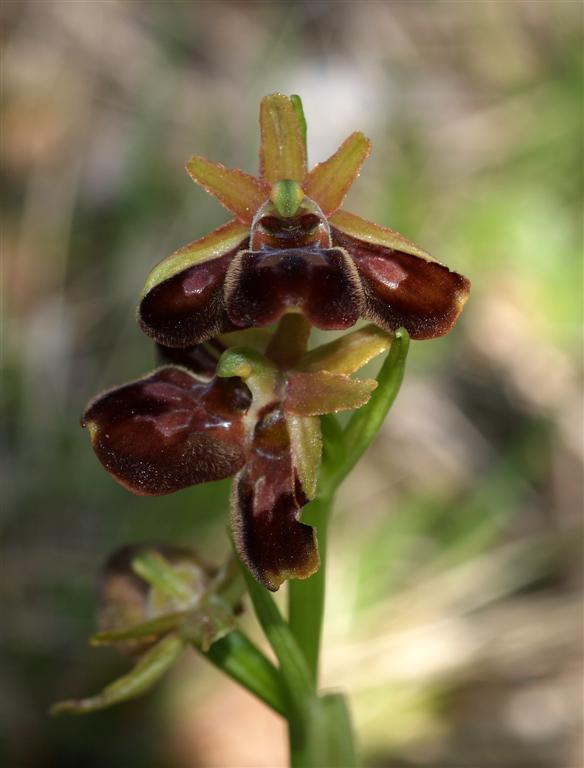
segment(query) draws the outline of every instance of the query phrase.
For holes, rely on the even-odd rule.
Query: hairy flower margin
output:
[[[171,493],[194,484],[234,476],[230,521],[238,554],[261,584],[274,591],[288,578],[308,578],[320,567],[314,528],[299,521],[300,509],[315,496],[322,446],[319,416],[359,408],[368,401],[376,382],[350,378],[365,363],[391,346],[394,330],[402,326],[415,339],[438,337],[452,328],[469,294],[469,280],[439,263],[403,236],[339,209],[370,150],[370,142],[360,132],[352,133],[331,158],[307,172],[304,116],[299,98],[274,93],[261,101],[260,178],[194,156],[186,165],[190,176],[236,215],[232,221],[166,258],[148,275],[137,316],[142,329],[156,341],[163,365],[145,377],[102,394],[89,404],[81,422],[88,428],[96,455],[108,471],[132,493],[154,495]],[[310,325],[329,330],[351,328],[362,317],[374,323],[319,348],[305,352]],[[260,329],[279,320],[281,325],[274,335]]]

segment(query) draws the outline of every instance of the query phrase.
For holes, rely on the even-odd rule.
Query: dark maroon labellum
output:
[[[302,249],[251,251],[242,251],[235,259],[229,271],[226,287],[227,314],[235,324],[243,327],[268,325],[278,320],[287,311],[300,309],[312,324],[325,329],[344,329],[353,325],[359,317],[362,299],[356,270],[346,252],[339,248],[327,249],[314,247]]]

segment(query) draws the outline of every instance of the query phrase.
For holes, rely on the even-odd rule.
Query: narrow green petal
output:
[[[308,175],[303,185],[306,195],[317,202],[327,218],[341,206],[348,191],[358,175],[361,167],[371,151],[371,142],[360,132],[355,132],[348,137],[334,154],[327,160],[316,165]]]
[[[260,110],[260,124],[261,136],[260,159],[261,178],[265,180],[271,184],[284,179],[292,180],[303,183],[306,173],[306,153],[304,139],[304,129],[297,110],[289,97],[279,93],[275,93],[264,98],[261,103]]]
[[[330,217],[330,224],[335,228],[346,234],[372,244],[384,246],[395,250],[414,255],[431,262],[436,261],[432,256],[399,233],[387,227],[383,227],[344,210],[339,210]]]
[[[240,631],[234,630],[213,644],[203,655],[214,665],[235,681],[244,687],[278,713],[286,718],[289,707],[288,695],[279,671],[269,659]]]
[[[329,343],[320,346],[306,353],[297,365],[300,370],[308,372],[326,371],[331,373],[344,374],[351,374],[358,370],[375,357],[388,349],[395,335],[371,324],[343,336]]]
[[[268,199],[269,191],[269,186],[254,177],[238,169],[229,169],[221,164],[212,162],[200,156],[192,156],[186,165],[186,169],[193,180],[207,192],[215,197],[226,208],[236,215],[241,222],[250,224],[259,207]]]
[[[165,258],[152,269],[147,278],[142,293],[142,297],[146,296],[154,287],[185,270],[202,263],[218,258],[235,249],[246,240],[249,234],[249,227],[238,221],[233,220],[211,232],[207,235],[182,247]]]

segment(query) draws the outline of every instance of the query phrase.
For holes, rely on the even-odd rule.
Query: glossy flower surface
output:
[[[232,221],[165,258],[148,276],[139,308],[139,321],[144,331],[165,346],[186,347],[235,329],[271,325],[287,312],[302,312],[311,324],[326,330],[350,328],[361,316],[389,331],[404,326],[415,340],[437,337],[451,330],[468,296],[470,285],[467,279],[434,260],[430,255],[392,229],[379,226],[341,209],[344,198],[370,152],[370,141],[360,132],[352,133],[329,159],[307,171],[304,118],[298,98],[274,94],[263,99],[260,111],[261,146],[259,178],[195,156],[186,165],[193,180],[214,196],[236,217]]]
[[[105,468],[127,489],[139,495],[160,495],[174,492],[191,485],[235,475],[232,496],[232,528],[239,555],[262,584],[275,591],[286,578],[307,578],[320,567],[314,529],[298,521],[300,510],[315,494],[322,447],[319,414],[355,409],[367,402],[376,385],[375,381],[354,379],[349,375],[391,345],[391,335],[370,326],[292,360],[293,368],[285,358],[291,350],[285,333],[279,347],[262,336],[248,336],[256,348],[228,347],[220,339],[201,347],[159,350],[163,361],[173,361],[138,380],[107,391],[90,403],[82,420],[91,435],[93,448]]]

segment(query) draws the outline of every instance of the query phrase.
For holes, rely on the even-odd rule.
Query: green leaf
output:
[[[242,562],[241,566],[249,594],[258,620],[279,662],[282,677],[291,696],[296,709],[301,710],[305,702],[314,695],[314,686],[304,657],[288,625],[282,616],[277,606],[268,590],[258,583]]]
[[[327,694],[311,702],[308,716],[310,720],[310,726],[307,731],[307,752],[310,757],[308,764],[312,766],[326,766],[326,768],[357,768],[357,757],[355,751],[353,729],[350,716],[344,695],[338,694]]]
[[[235,630],[216,642],[202,655],[228,676],[244,687],[280,715],[286,717],[289,708],[286,689],[279,671],[272,663],[242,632]]]
[[[397,396],[403,379],[409,346],[409,334],[405,329],[401,328],[396,331],[394,340],[377,378],[378,385],[367,404],[353,415],[345,430],[345,443],[348,447],[349,452],[346,460],[339,474],[339,482],[351,471],[376,436]]]
[[[168,636],[158,643],[141,658],[131,672],[107,686],[102,692],[92,697],[79,700],[70,700],[57,703],[50,710],[51,715],[68,714],[82,714],[110,707],[116,704],[124,702],[142,695],[154,685],[176,661],[184,649],[184,640],[175,634]]]

